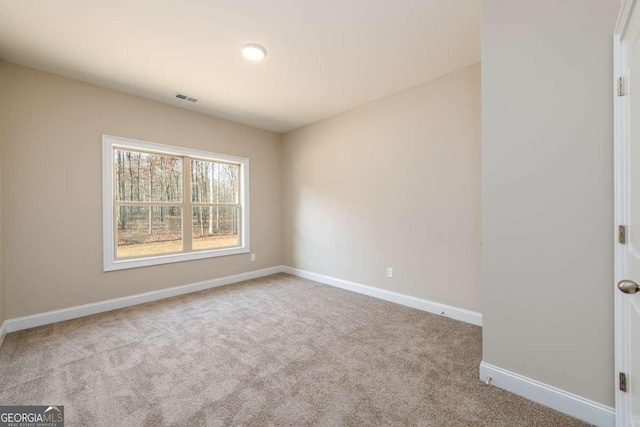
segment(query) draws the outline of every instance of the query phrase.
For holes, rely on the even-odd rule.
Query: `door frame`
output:
[[[625,295],[617,289],[617,283],[627,277],[626,247],[618,242],[618,225],[629,225],[629,188],[628,184],[629,174],[628,166],[629,158],[628,142],[629,134],[629,116],[628,112],[629,96],[619,96],[619,78],[623,78],[623,88],[626,92],[625,84],[628,80],[627,72],[628,68],[624,55],[624,45],[622,40],[625,35],[637,0],[623,0],[614,34],[614,77],[613,82],[614,104],[614,216],[615,220],[614,257],[614,281],[613,285],[615,318],[614,346],[615,350],[615,399],[616,427],[626,427],[630,425],[629,413],[630,405],[630,398],[628,394],[619,390],[619,372],[628,373],[630,364],[628,356],[629,347],[628,336],[628,301],[624,300]]]

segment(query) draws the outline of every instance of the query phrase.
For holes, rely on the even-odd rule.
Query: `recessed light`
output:
[[[262,46],[255,44],[245,44],[242,50],[243,56],[247,59],[251,61],[259,61],[263,60],[266,55],[266,50]]]

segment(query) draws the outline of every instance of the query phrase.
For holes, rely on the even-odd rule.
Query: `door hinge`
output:
[[[625,392],[627,392],[627,377],[625,373],[620,372],[619,375],[619,387],[620,391]]]
[[[626,244],[626,226],[624,225],[619,225],[618,228],[618,242],[621,244]]]
[[[623,77],[619,77],[618,79],[617,86],[618,92],[618,96],[624,96],[625,94],[625,90],[624,79]]]

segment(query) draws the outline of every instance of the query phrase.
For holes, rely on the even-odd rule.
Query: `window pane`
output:
[[[173,157],[127,150],[115,149],[114,154],[115,185],[116,201],[142,201],[182,203],[182,159]]]
[[[193,208],[193,250],[220,248],[234,246],[239,246],[239,207],[197,207]]]
[[[182,251],[182,207],[174,206],[151,207],[145,206],[121,206],[116,209],[117,247],[117,258],[134,257],[174,252]]]
[[[199,160],[192,160],[191,166],[192,182],[192,188],[191,195],[193,203],[208,203],[235,204],[239,203],[238,199],[239,179],[239,165],[230,164]]]

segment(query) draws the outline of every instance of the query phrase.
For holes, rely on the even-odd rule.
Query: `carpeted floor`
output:
[[[478,381],[478,366],[481,359],[481,328],[291,276],[281,274],[176,298],[9,334],[0,351],[0,404],[65,405],[66,426],[220,426],[224,425],[289,426],[317,425],[332,426],[579,426],[583,423]]]

